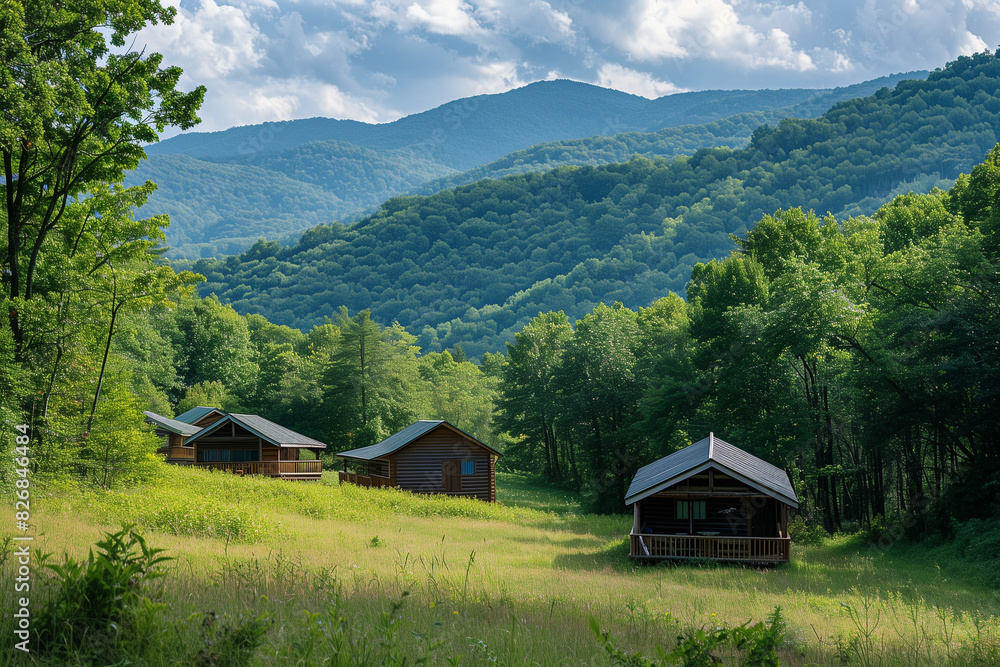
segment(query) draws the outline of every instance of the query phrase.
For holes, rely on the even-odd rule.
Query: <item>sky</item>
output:
[[[958,56],[1000,47],[1000,0],[829,0],[755,2],[742,0],[352,0],[162,0],[178,9],[173,25],[147,27],[138,36],[136,45],[165,55],[164,63],[184,67],[183,87],[208,86],[199,132],[270,121],[321,116],[384,123],[467,96],[502,92],[539,80],[567,78],[652,98],[686,90],[833,87],[900,72],[939,67]]]

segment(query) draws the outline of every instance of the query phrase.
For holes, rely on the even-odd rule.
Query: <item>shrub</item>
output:
[[[821,545],[824,539],[830,537],[821,526],[817,525],[809,526],[801,516],[796,516],[791,519],[788,528],[789,534],[793,542],[797,544],[810,545]]]
[[[703,627],[678,633],[675,648],[669,651],[657,646],[658,660],[648,660],[638,653],[629,654],[615,644],[608,634],[600,631],[599,623],[594,617],[590,617],[590,629],[598,637],[614,664],[627,665],[631,667],[657,667],[680,664],[686,667],[711,667],[721,662],[714,652],[727,648],[745,652],[741,663],[747,667],[777,667],[782,664],[776,650],[783,643],[785,624],[780,607],[776,607],[766,620],[751,626],[746,624],[732,628],[721,626],[707,629]]]
[[[55,576],[58,585],[53,596],[47,600],[39,613],[36,625],[40,653],[58,656],[73,655],[77,657],[89,655],[106,659],[117,654],[123,641],[130,639],[130,634],[139,627],[149,625],[149,617],[157,615],[162,608],[156,603],[161,591],[152,584],[163,575],[158,566],[171,559],[162,555],[164,550],[151,548],[130,525],[115,533],[105,533],[104,539],[96,543],[97,551],[91,550],[87,559],[80,562],[67,556],[62,564],[42,562]]]

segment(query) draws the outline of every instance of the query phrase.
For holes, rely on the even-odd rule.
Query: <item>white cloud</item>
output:
[[[605,63],[598,72],[597,85],[622,91],[652,99],[682,91],[682,90],[670,82],[657,79],[645,72],[641,72],[611,63]]]
[[[546,0],[532,0],[528,2],[521,0],[477,0],[476,14],[482,24],[507,35],[527,37],[531,42],[560,43],[572,43],[577,36],[572,19],[568,12],[556,8]]]
[[[468,36],[479,34],[483,30],[474,19],[467,12],[472,8],[461,0],[426,0],[423,5],[415,1],[406,8],[405,16],[417,24],[427,28],[430,32],[443,35]]]
[[[526,85],[529,81],[524,80],[519,76],[517,64],[513,62],[492,62],[479,65],[473,68],[474,75],[470,79],[470,94],[491,94],[503,92]]]
[[[150,26],[138,34],[136,44],[147,44],[149,49],[169,54],[169,63],[182,66],[188,76],[199,80],[216,79],[232,76],[251,70],[258,66],[264,56],[267,39],[250,19],[244,9],[228,5],[219,5],[213,0],[203,0],[198,8],[192,11],[179,7],[179,0],[174,0],[172,4],[179,8],[173,25]]]
[[[966,30],[963,36],[960,36],[959,41],[957,45],[959,53],[963,55],[971,55],[982,51],[989,47],[982,38]]]
[[[774,26],[762,33],[744,22],[734,6],[722,0],[638,0],[621,20],[605,17],[604,27],[597,30],[633,60],[654,63],[667,59],[702,59],[727,61],[748,68],[768,67],[804,71],[814,68],[809,55],[795,46],[789,34],[781,28]],[[789,22],[793,16],[808,20],[811,15],[801,4],[784,9],[783,18]]]

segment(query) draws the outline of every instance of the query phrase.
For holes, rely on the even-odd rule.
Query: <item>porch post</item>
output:
[[[639,534],[640,524],[640,502],[642,501],[638,501],[633,504],[634,514],[634,519],[633,526],[631,532],[634,535]]]

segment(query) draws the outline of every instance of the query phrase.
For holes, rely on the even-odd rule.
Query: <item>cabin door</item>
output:
[[[457,460],[444,460],[442,463],[442,490],[445,492],[461,492],[462,488],[461,477],[461,461]]]

